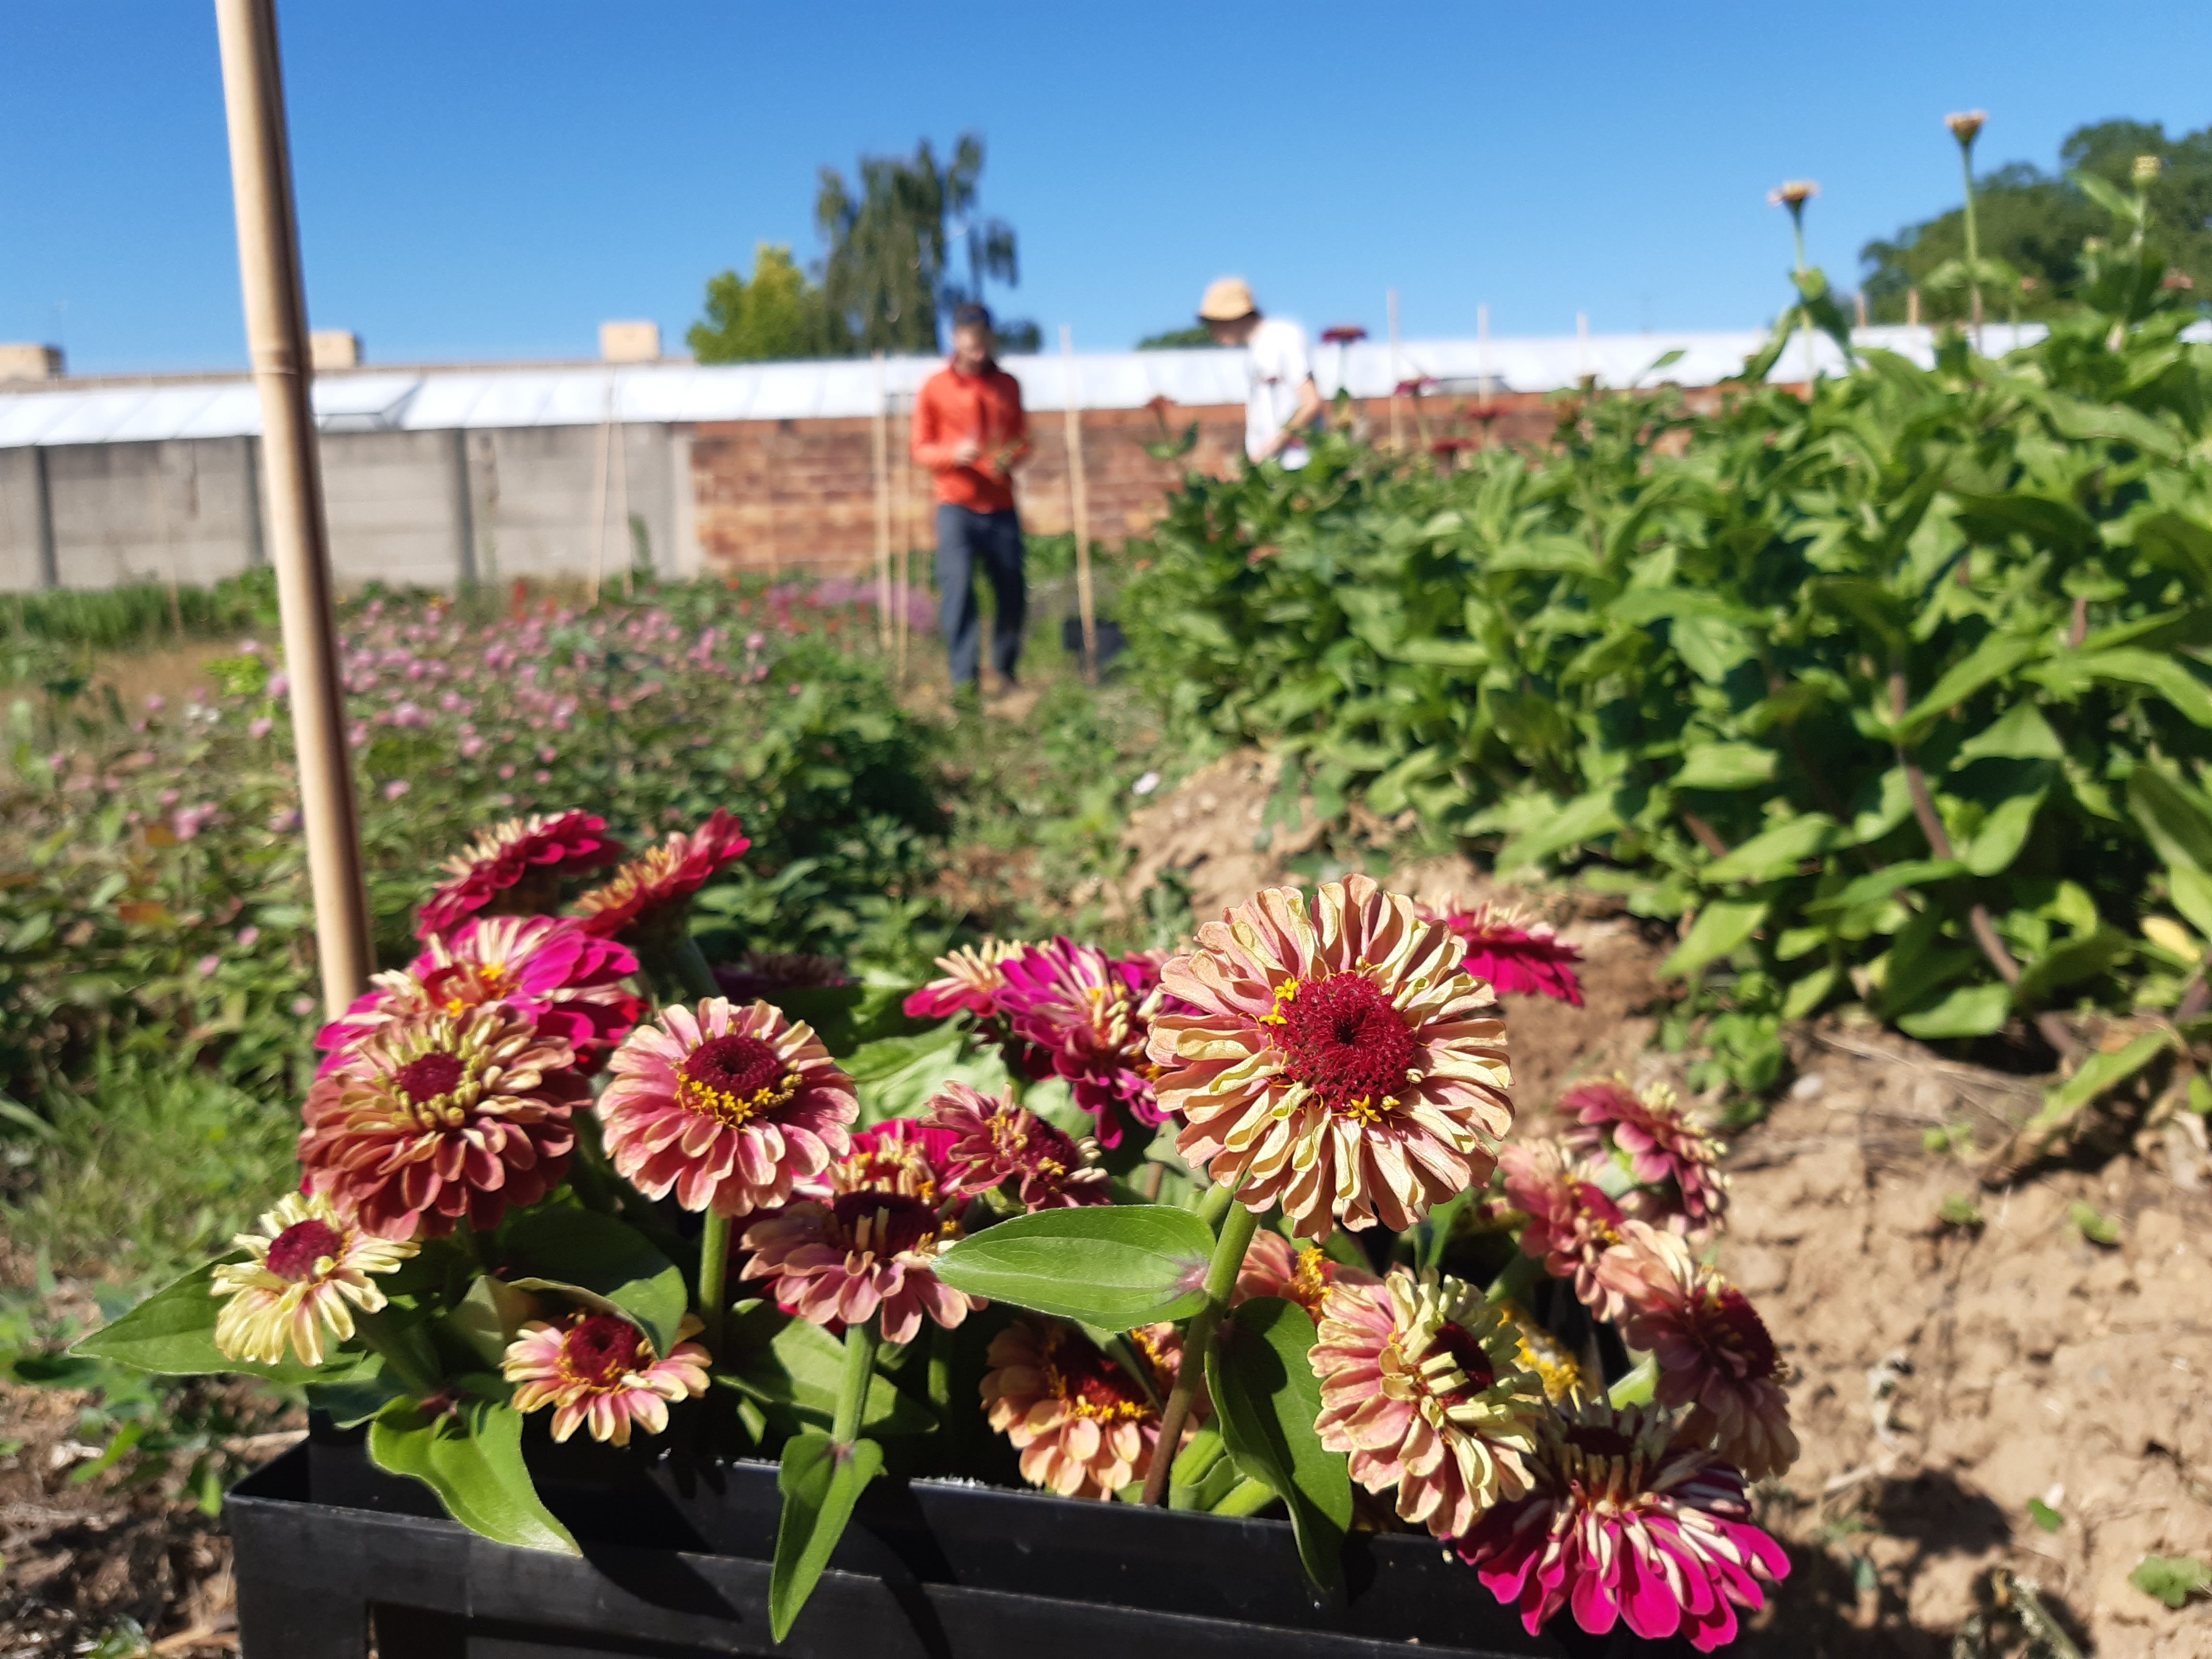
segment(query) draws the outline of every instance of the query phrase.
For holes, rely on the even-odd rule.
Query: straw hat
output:
[[[1197,313],[1200,320],[1208,322],[1233,322],[1254,314],[1258,310],[1249,286],[1243,278],[1225,276],[1211,283],[1206,290]]]

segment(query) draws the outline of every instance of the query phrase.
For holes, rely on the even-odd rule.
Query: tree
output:
[[[788,246],[759,243],[750,283],[732,269],[708,279],[704,319],[690,328],[686,340],[701,363],[724,363],[848,356],[854,351],[852,333],[844,318],[830,306],[825,291],[797,266]]]
[[[1141,338],[1136,344],[1136,350],[1176,349],[1213,347],[1216,343],[1210,331],[1202,324],[1170,330]]]
[[[864,156],[859,164],[857,192],[833,167],[822,169],[816,205],[817,225],[829,249],[823,267],[823,287],[831,307],[844,319],[859,349],[931,353],[939,349],[939,315],[967,302],[982,303],[986,283],[1019,283],[1016,234],[1005,221],[980,213],[977,186],[984,163],[983,141],[971,132],[959,138],[949,164],[940,167],[927,139],[921,140],[913,156]],[[1036,349],[1039,331],[1033,322],[1012,319],[1000,325],[1000,341],[1011,349]],[[964,283],[948,260],[955,247],[964,255]]]
[[[1979,243],[1984,260],[2002,261],[2026,279],[2016,293],[1984,293],[1985,314],[1994,320],[2046,315],[2082,279],[2082,243],[2111,232],[2112,220],[2071,179],[2075,172],[2086,173],[2128,191],[2136,157],[2155,155],[2164,166],[2149,191],[2154,240],[2200,294],[2212,294],[2212,126],[2170,140],[2160,124],[2112,120],[2079,126],[2061,145],[2059,175],[2046,174],[2030,162],[2014,161],[1976,179]],[[1965,318],[1970,300],[1966,285],[1931,290],[1925,280],[1948,262],[1964,261],[1963,210],[1954,209],[1862,248],[1863,286],[1872,321],[1899,323],[1908,317],[1908,289],[1921,288],[1923,320],[1957,320]]]

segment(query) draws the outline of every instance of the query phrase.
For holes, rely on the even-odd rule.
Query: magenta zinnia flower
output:
[[[1736,1607],[1755,1612],[1764,1605],[1764,1589],[1788,1577],[1789,1559],[1773,1539],[1753,1523],[1743,1476],[1703,1449],[1674,1443],[1669,1414],[1646,1407],[1619,1411],[1601,1402],[1583,1404],[1552,1421],[1533,1467],[1536,1488],[1523,1498],[1498,1504],[1456,1544],[1499,1601],[1520,1610],[1526,1630],[1535,1635],[1564,1607],[1584,1632],[1603,1635],[1624,1621],[1634,1634],[1651,1640],[1683,1634],[1698,1651],[1712,1651],[1737,1634]]]
[[[598,1103],[608,1158],[618,1173],[652,1199],[674,1192],[681,1207],[735,1218],[786,1202],[797,1182],[822,1175],[851,1146],[848,1127],[859,1114],[852,1084],[805,1024],[793,1024],[765,1002],[741,1008],[717,997],[690,1009],[672,1006],[631,1035],[612,1058],[612,1079]]]
[[[428,948],[404,970],[377,975],[373,990],[356,1000],[343,1018],[324,1027],[314,1040],[318,1048],[334,1051],[320,1067],[325,1074],[337,1066],[342,1051],[392,1021],[439,1012],[458,1016],[467,1009],[496,1002],[530,1019],[540,1031],[568,1042],[587,1067],[631,1029],[646,1004],[621,987],[621,979],[637,969],[637,958],[626,946],[590,935],[574,921],[541,916],[474,917],[428,940]]]
[[[557,896],[557,878],[562,872],[604,866],[622,858],[622,844],[606,833],[605,819],[580,811],[507,821],[483,832],[464,853],[447,860],[450,878],[438,886],[419,912],[416,932],[421,938],[451,929],[476,914],[526,914],[551,910]]]
[[[1125,1118],[1144,1126],[1157,1125],[1166,1116],[1157,1102],[1146,1053],[1152,1005],[1158,1000],[1149,986],[1150,963],[1115,961],[1097,948],[1060,937],[1006,960],[994,1003],[1017,1036],[1048,1060],[1053,1072],[1069,1083],[1077,1104],[1097,1120],[1099,1143],[1110,1148],[1120,1144]]]
[[[1109,1202],[1106,1171],[1097,1164],[1097,1144],[1088,1137],[1078,1142],[1032,1112],[1003,1097],[985,1096],[962,1083],[948,1081],[927,1104],[924,1121],[953,1138],[945,1155],[951,1193],[971,1197],[1018,1182],[1018,1198],[1028,1211]]]
[[[1021,1316],[991,1340],[981,1391],[991,1427],[1006,1435],[1018,1452],[1024,1479],[1064,1497],[1106,1499],[1146,1476],[1158,1446],[1161,1401],[1173,1387],[1181,1357],[1180,1340],[1171,1324],[1155,1325],[1127,1333],[1128,1346],[1151,1374],[1140,1382],[1076,1328],[1060,1321]]]
[[[1503,1024],[1493,996],[1460,969],[1464,946],[1449,930],[1419,921],[1408,898],[1383,893],[1370,878],[1356,875],[1319,889],[1314,921],[1296,889],[1271,889],[1199,931],[1194,952],[1172,958],[1163,973],[1163,988],[1190,1006],[1188,1012],[1163,1012],[1153,1022],[1148,1052],[1163,1073],[1156,1085],[1160,1110],[1185,1116],[1177,1150],[1256,1211],[1279,1202],[1297,1236],[1324,1240],[1335,1224],[1408,1230],[1433,1205],[1485,1183],[1494,1164],[1496,1145],[1512,1123]]]
[[[535,1204],[563,1176],[574,1143],[572,1110],[589,1099],[589,1085],[575,1068],[570,1047],[501,1005],[491,1003],[454,1016],[439,1013],[391,1023],[342,1054],[338,1065],[309,1088],[299,1148],[304,1190],[328,1196],[339,1214],[382,1239],[446,1236],[463,1217],[477,1231],[495,1225],[507,1208]]]
[[[951,1130],[912,1118],[893,1118],[853,1134],[851,1150],[831,1167],[821,1181],[809,1183],[799,1196],[825,1200],[843,1193],[875,1189],[938,1206],[953,1194],[951,1155],[957,1137]]]
[[[1421,906],[1424,917],[1451,930],[1467,944],[1464,969],[1502,994],[1539,994],[1580,1007],[1583,998],[1575,965],[1583,957],[1580,947],[1562,940],[1548,923],[1523,921],[1516,910],[1482,902],[1468,906],[1455,900],[1436,907]]]
[[[1698,1262],[1676,1235],[1632,1220],[1621,1245],[1608,1253],[1596,1271],[1625,1306],[1622,1334],[1630,1346],[1653,1352],[1660,1369],[1656,1397],[1664,1405],[1691,1407],[1682,1431],[1696,1443],[1708,1443],[1753,1480],[1785,1472],[1800,1455],[1782,1382],[1786,1371],[1771,1336],[1747,1297],[1714,1267]]]
[[[679,928],[687,914],[690,896],[750,847],[737,817],[717,808],[704,824],[690,833],[678,832],[616,871],[605,884],[579,896],[574,908],[584,927],[593,934],[610,937]]]
[[[1579,1169],[1572,1166],[1559,1141],[1542,1139],[1507,1146],[1499,1155],[1508,1204],[1528,1217],[1518,1240],[1526,1255],[1542,1261],[1548,1274],[1572,1280],[1577,1298],[1605,1316],[1610,1312],[1611,1295],[1600,1281],[1597,1266],[1607,1250],[1619,1243],[1624,1218],[1620,1207]]]
[[[1578,1085],[1560,1097],[1561,1114],[1574,1118],[1563,1137],[1570,1148],[1586,1157],[1603,1157],[1611,1147],[1626,1155],[1635,1179],[1663,1189],[1671,1182],[1672,1193],[1636,1195],[1622,1206],[1630,1213],[1656,1219],[1663,1215],[1676,1230],[1704,1235],[1717,1228],[1729,1204],[1728,1179],[1718,1165],[1728,1149],[1682,1107],[1673,1088],[1656,1082],[1637,1096],[1620,1078]],[[1674,1200],[1679,1200],[1679,1212],[1668,1212]]]
[[[936,960],[944,975],[908,996],[902,1011],[912,1018],[940,1019],[962,1012],[982,1018],[996,1012],[996,994],[1003,983],[1003,963],[1025,949],[1022,945],[987,939],[977,946],[963,946]]]
[[[880,1312],[882,1340],[900,1345],[915,1340],[925,1315],[942,1328],[956,1328],[981,1302],[953,1290],[935,1276],[934,1261],[961,1236],[957,1224],[941,1218],[936,1208],[923,1200],[872,1187],[841,1193],[826,1201],[802,1200],[752,1223],[743,1234],[742,1247],[753,1253],[740,1278],[763,1280],[779,1305],[817,1325],[840,1327],[864,1322]]]
[[[562,1326],[537,1321],[526,1325],[506,1351],[500,1367],[506,1380],[515,1385],[512,1403],[524,1415],[549,1405],[556,1408],[550,1431],[555,1442],[564,1442],[586,1423],[594,1439],[627,1446],[634,1425],[647,1435],[661,1433],[668,1425],[668,1403],[703,1395],[708,1385],[708,1353],[698,1344],[681,1340],[665,1358],[657,1358],[641,1330],[613,1313],[579,1315]],[[700,1328],[695,1316],[687,1316],[678,1334],[686,1337]]]

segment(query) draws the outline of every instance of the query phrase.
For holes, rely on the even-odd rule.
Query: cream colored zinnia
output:
[[[371,1314],[386,1306],[386,1295],[370,1276],[388,1273],[417,1252],[414,1243],[380,1238],[342,1219],[326,1197],[289,1194],[260,1219],[261,1232],[239,1234],[233,1242],[252,1259],[215,1267],[210,1293],[228,1299],[217,1316],[214,1340],[221,1352],[231,1358],[270,1364],[283,1362],[289,1349],[310,1367],[324,1363],[327,1338],[342,1344],[355,1334],[354,1308]]]

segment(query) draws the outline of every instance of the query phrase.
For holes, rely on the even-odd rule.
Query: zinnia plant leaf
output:
[[[1203,1280],[1214,1244],[1212,1231],[1192,1212],[1164,1205],[1050,1210],[1010,1219],[957,1244],[937,1262],[939,1278],[958,1291],[1118,1332],[1188,1316],[1204,1304]]]
[[[770,1634],[778,1644],[785,1640],[829,1563],[863,1490],[884,1468],[884,1451],[875,1443],[864,1437],[841,1449],[825,1433],[808,1430],[784,1443],[777,1483],[783,1500],[770,1580]]]
[[[805,1419],[826,1428],[835,1414],[845,1362],[843,1344],[821,1327],[785,1315],[770,1304],[762,1303],[748,1309],[729,1323],[723,1381],[759,1403],[787,1406]],[[872,1377],[860,1425],[866,1432],[886,1437],[927,1433],[937,1427],[937,1419],[927,1407],[878,1372]]]
[[[1206,1382],[1231,1462],[1244,1477],[1262,1481],[1285,1499],[1308,1577],[1323,1591],[1333,1590],[1341,1580],[1340,1547],[1352,1514],[1352,1488],[1345,1456],[1325,1449],[1314,1425],[1322,1410],[1321,1388],[1309,1359],[1316,1335],[1312,1319],[1304,1308],[1282,1297],[1256,1297],[1237,1307],[1206,1362]]]
[[[591,1304],[604,1302],[636,1323],[651,1340],[657,1353],[666,1355],[678,1340],[678,1330],[688,1307],[688,1294],[682,1273],[639,1231],[613,1217],[574,1206],[548,1206],[519,1217],[506,1231],[506,1256],[515,1274],[507,1282],[522,1289],[578,1290],[590,1293],[580,1299]]]
[[[483,1400],[466,1401],[434,1415],[412,1399],[394,1400],[370,1424],[368,1444],[371,1459],[380,1469],[418,1480],[435,1492],[453,1517],[484,1538],[514,1547],[570,1555],[581,1554],[574,1539],[538,1498],[521,1451],[522,1416],[506,1405]]]
[[[72,1355],[107,1360],[163,1375],[249,1375],[283,1383],[335,1383],[374,1374],[377,1362],[370,1356],[353,1352],[333,1352],[320,1367],[308,1367],[290,1358],[279,1364],[261,1364],[227,1358],[216,1345],[214,1329],[223,1302],[211,1292],[211,1279],[217,1266],[245,1258],[234,1254],[204,1265],[146,1299],[126,1314],[80,1340],[70,1351]]]

